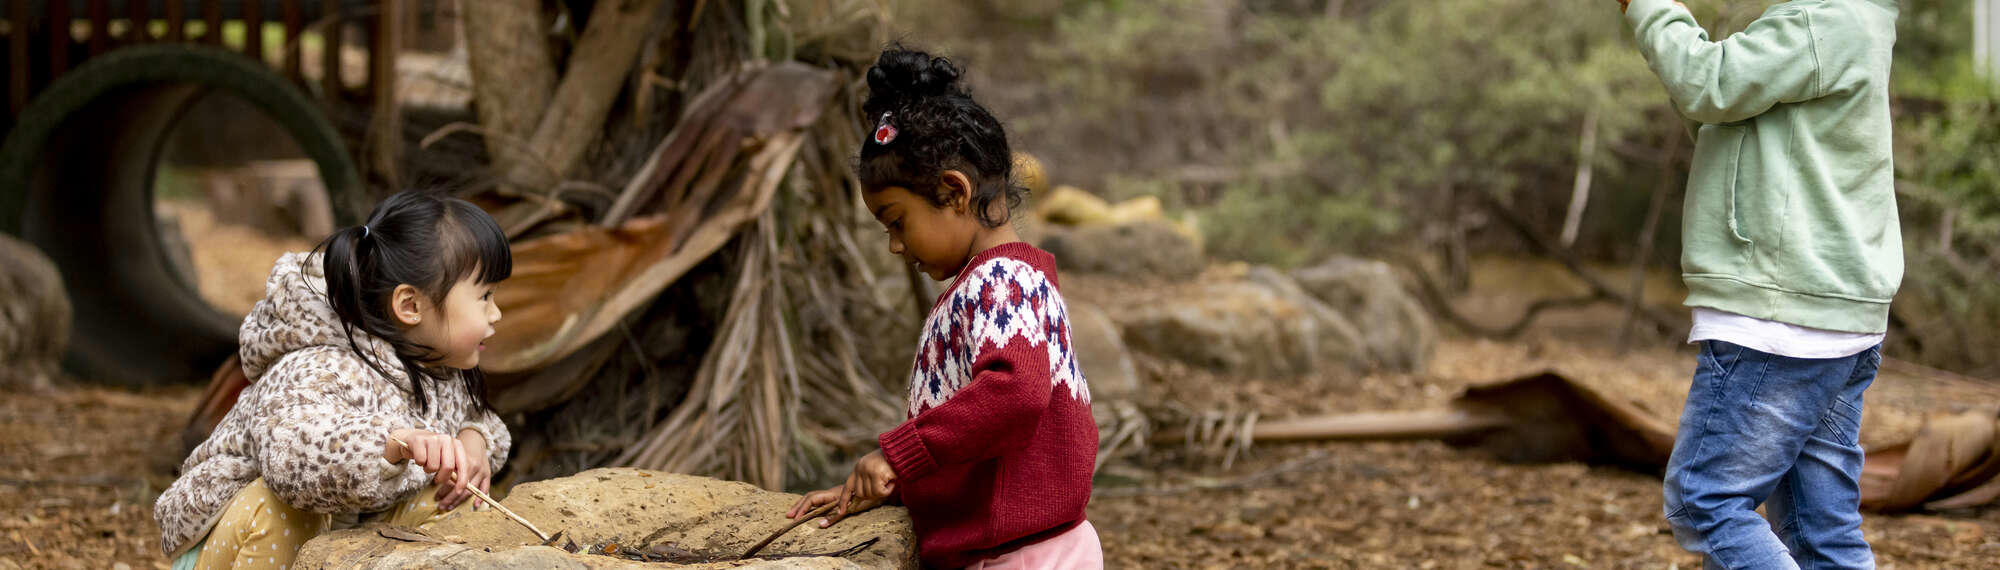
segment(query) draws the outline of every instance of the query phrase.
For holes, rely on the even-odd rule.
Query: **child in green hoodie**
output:
[[[1859,482],[1864,453],[1857,443],[1863,393],[1875,377],[1890,304],[1902,275],[1901,242],[1893,190],[1888,82],[1898,7],[1894,0],[1796,0],[1773,5],[1738,34],[1713,42],[1684,6],[1670,0],[1620,0],[1640,51],[1664,84],[1675,110],[1699,125],[1684,206],[1683,275],[1695,321],[1689,340],[1702,346],[1665,482],[1665,512],[1681,544],[1719,568],[1873,568],[1873,556],[1860,530]],[[1768,521],[1755,514],[1759,504],[1767,504]]]

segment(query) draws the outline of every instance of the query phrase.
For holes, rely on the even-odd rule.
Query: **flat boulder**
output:
[[[1299,289],[1287,276],[1267,268],[1254,268],[1241,278],[1206,282],[1179,290],[1174,296],[1137,306],[1128,306],[1114,317],[1126,342],[1137,350],[1225,373],[1270,377],[1294,376],[1329,369],[1362,370],[1370,365],[1357,330],[1347,319]]]
[[[1081,302],[1072,302],[1067,305],[1071,338],[1075,353],[1088,383],[1093,401],[1128,400],[1137,397],[1142,392],[1138,371],[1120,332],[1107,313],[1095,305]]]
[[[1198,244],[1166,220],[1143,219],[1126,223],[1043,227],[1037,233],[1036,245],[1056,256],[1060,271],[1103,274],[1126,278],[1158,278],[1174,280],[1190,278],[1200,273],[1207,262]]]
[[[1421,371],[1426,365],[1437,343],[1438,331],[1429,313],[1407,289],[1389,264],[1381,261],[1344,256],[1337,256],[1320,264],[1293,271],[1291,276],[1299,287],[1367,331],[1361,340],[1371,359],[1381,368],[1399,371]]]
[[[748,561],[735,558],[773,532],[792,523],[782,515],[800,496],[764,490],[746,483],[627,468],[590,469],[573,476],[519,485],[501,502],[544,531],[563,534],[556,546],[543,546],[531,532],[494,509],[463,512],[420,530],[372,525],[330,533],[308,542],[299,555],[296,568],[753,568],[916,569],[916,537],[905,508],[884,506],[849,518],[827,529],[808,522],[790,531]],[[599,553],[611,543],[619,552],[673,553],[671,562],[645,562]],[[576,554],[563,549],[572,541],[580,548]]]

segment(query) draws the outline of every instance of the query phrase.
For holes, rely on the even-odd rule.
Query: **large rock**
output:
[[[1172,298],[1129,309],[1114,317],[1126,341],[1136,349],[1225,373],[1258,376],[1292,376],[1337,367],[1352,370],[1366,369],[1370,364],[1357,330],[1347,319],[1302,291],[1285,276],[1271,269],[1252,269],[1245,279],[1204,283]]]
[[[642,563],[605,555],[573,554],[543,545],[527,530],[495,510],[466,512],[444,520],[419,533],[371,525],[314,538],[301,551],[297,568],[821,568],[916,569],[916,540],[905,508],[884,506],[849,518],[825,530],[811,523],[798,526],[767,547],[760,556],[841,551],[872,539],[877,541],[865,551],[843,558],[819,557],[731,560],[755,543],[791,522],[782,515],[799,496],[762,490],[751,485],[692,476],[621,468],[591,470],[573,476],[520,485],[502,502],[546,532],[562,531],[579,545],[600,545],[610,540],[629,550],[663,544],[720,562],[682,564]]]
[[[1055,255],[1062,271],[1106,274],[1126,278],[1156,277],[1170,279],[1192,278],[1204,268],[1206,261],[1198,245],[1173,225],[1163,220],[1140,220],[1116,225],[1105,224],[1070,227],[1047,225],[1038,229],[1036,242],[1039,247]]]
[[[1381,261],[1339,256],[1318,265],[1294,271],[1292,275],[1300,287],[1367,330],[1361,341],[1373,360],[1384,369],[1403,371],[1420,371],[1426,366],[1437,341],[1438,333],[1429,313],[1416,298],[1407,291],[1391,266]]]
[[[1071,338],[1075,355],[1079,359],[1093,402],[1131,400],[1139,395],[1141,387],[1136,366],[1116,325],[1103,310],[1092,304],[1080,302],[1070,302],[1067,307]]]
[[[49,386],[60,373],[60,361],[69,339],[72,320],[72,309],[59,272],[53,262],[33,246],[8,235],[0,234],[0,388],[35,389]]]

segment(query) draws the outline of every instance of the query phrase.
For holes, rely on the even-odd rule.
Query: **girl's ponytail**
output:
[[[330,304],[340,320],[346,323],[361,322],[362,292],[361,243],[368,232],[366,225],[340,229],[324,240],[318,249],[322,255],[323,272]]]

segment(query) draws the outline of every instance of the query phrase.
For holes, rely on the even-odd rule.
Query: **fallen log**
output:
[[[1571,461],[1622,466],[1643,472],[1658,473],[1672,450],[1673,429],[1634,406],[1551,371],[1470,388],[1442,409],[1399,412],[1375,412],[1312,417],[1251,424],[1248,439],[1252,442],[1331,440],[1384,440],[1439,439],[1457,447],[1476,449],[1509,462],[1550,462]],[[1166,432],[1153,435],[1152,442],[1166,444],[1192,439],[1187,432]]]
[[[1238,439],[1246,443],[1293,441],[1358,441],[1438,439],[1456,447],[1487,453],[1503,461],[1537,463],[1572,461],[1620,467],[1657,476],[1664,471],[1675,440],[1675,427],[1593,387],[1550,372],[1470,387],[1442,409],[1354,413],[1260,422],[1244,421],[1239,433],[1212,433],[1192,424],[1186,430],[1156,432],[1150,443],[1199,445],[1214,439]],[[1931,417],[1910,440],[1868,450],[1861,481],[1862,507],[1873,511],[1950,510],[2000,503],[2000,410],[1989,409]]]
[[[1865,464],[1861,483],[1863,507],[1874,510],[1895,511],[1915,509],[1942,510],[1966,508],[1995,503],[2000,497],[2000,414],[1992,409],[1927,418],[1913,439],[1869,451]]]

